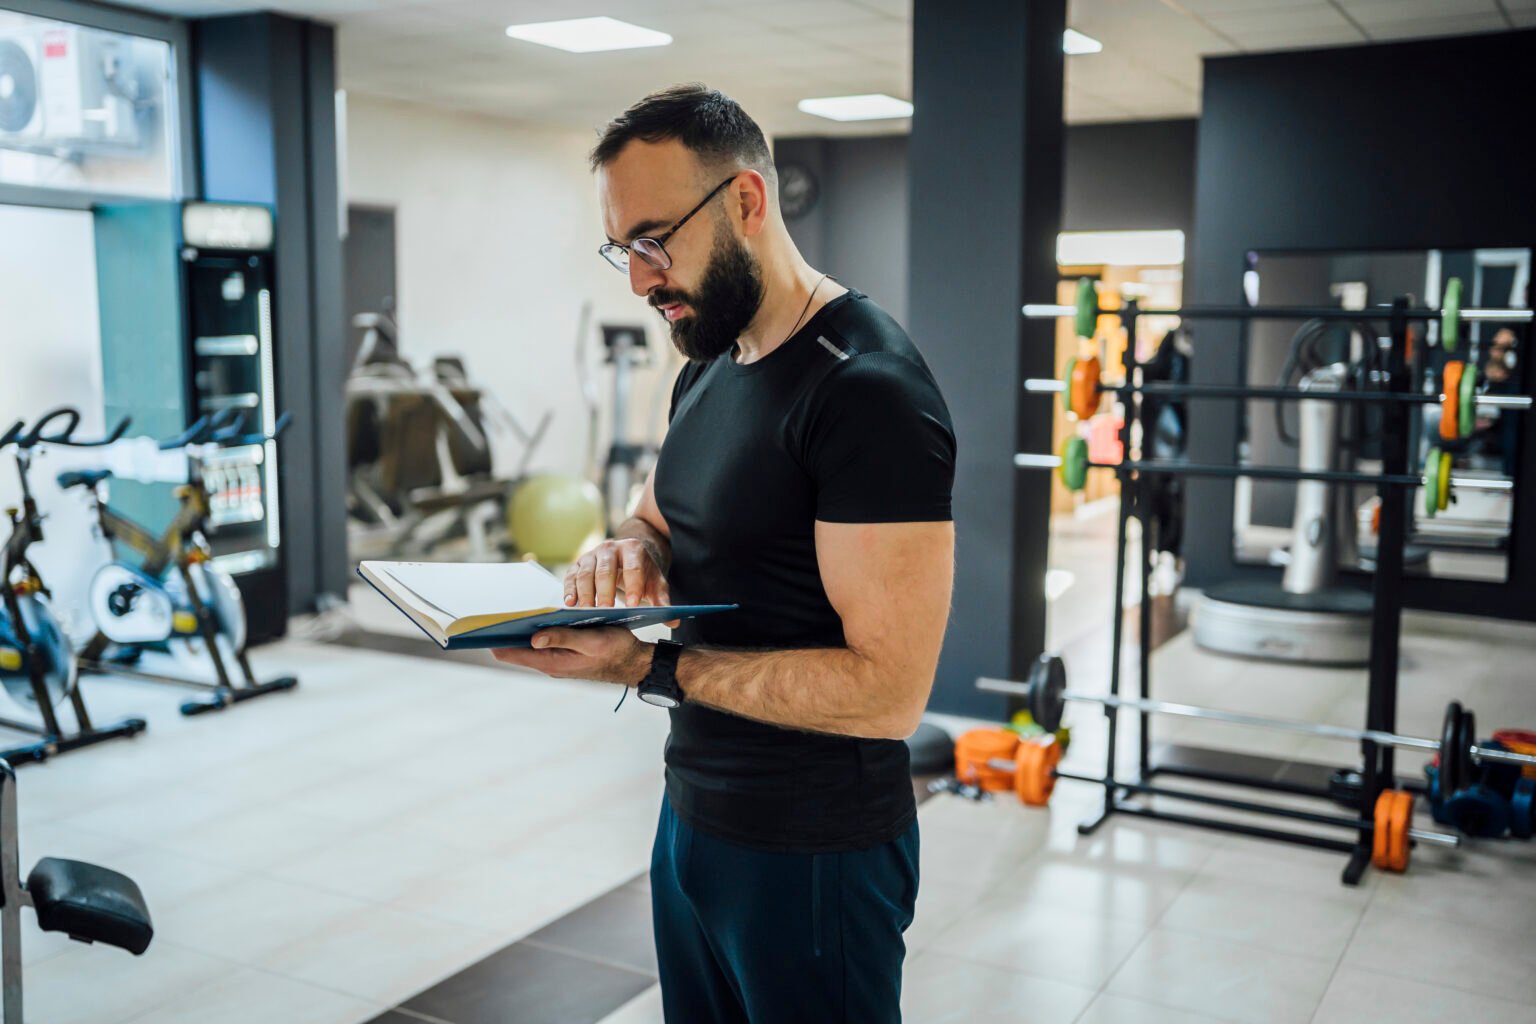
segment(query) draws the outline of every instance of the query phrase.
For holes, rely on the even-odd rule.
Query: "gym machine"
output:
[[[49,607],[49,592],[27,554],[28,548],[43,540],[43,517],[32,494],[28,476],[35,448],[42,443],[88,447],[109,444],[122,436],[129,423],[124,419],[107,438],[87,442],[72,438],[81,416],[74,409],[57,409],[40,418],[29,431],[19,420],[0,437],[0,449],[13,444],[22,494],[22,507],[7,509],[11,530],[0,565],[0,592],[4,605],[0,618],[0,681],[12,701],[40,717],[40,722],[0,718],[0,726],[40,737],[38,742],[0,752],[0,759],[17,764],[42,761],[52,755],[110,740],[135,736],[147,728],[144,719],[130,718],[104,727],[93,724],[78,683],[77,660],[68,638]],[[74,713],[77,727],[66,730],[55,708],[68,700]],[[59,419],[68,421],[53,433],[44,433]]]
[[[79,654],[82,670],[212,690],[211,698],[183,702],[181,712],[192,716],[272,693],[292,690],[299,683],[295,676],[281,676],[266,682],[257,682],[246,654],[247,628],[245,601],[232,576],[217,564],[207,538],[214,500],[206,484],[207,464],[218,461],[227,449],[263,448],[273,443],[292,420],[287,412],[277,419],[270,434],[244,435],[245,414],[231,407],[211,417],[203,417],[178,436],[157,443],[160,451],[185,453],[188,481],[175,489],[177,512],[160,535],[110,505],[105,491],[111,470],[71,470],[57,476],[62,489],[81,487],[89,491],[101,536],[110,543],[121,543],[141,557],[137,566],[113,558],[97,570],[90,583],[89,608],[98,630]],[[193,656],[206,656],[214,670],[210,681],[145,670],[136,663],[145,650],[164,650],[173,642]],[[241,674],[235,679],[230,662]]]
[[[46,857],[38,861],[23,881],[20,871],[19,834],[15,775],[9,764],[0,759],[0,963],[0,1023],[24,1024],[21,914],[23,907],[32,906],[41,931],[63,933],[73,940],[119,947],[138,957],[147,950],[153,938],[152,922],[142,892],[133,880],[117,872],[88,862]]]
[[[1103,392],[1118,395],[1127,410],[1120,436],[1126,457],[1119,463],[1093,464],[1082,437],[1069,438],[1058,457],[1021,453],[1014,458],[1017,468],[1056,468],[1069,488],[1079,490],[1089,468],[1113,468],[1120,480],[1120,495],[1109,695],[1103,702],[1109,730],[1105,774],[1088,780],[1104,787],[1100,813],[1078,827],[1090,835],[1116,812],[1349,853],[1342,881],[1356,885],[1368,864],[1404,865],[1411,796],[1395,789],[1394,750],[1422,744],[1395,733],[1405,543],[1409,496],[1422,486],[1426,507],[1444,508],[1457,488],[1511,488],[1513,482],[1455,478],[1436,451],[1421,472],[1410,472],[1409,408],[1416,405],[1459,403],[1452,418],[1459,423],[1467,400],[1482,405],[1484,397],[1465,393],[1459,381],[1442,383],[1442,394],[1411,392],[1407,354],[1410,323],[1439,320],[1442,339],[1456,339],[1463,321],[1531,323],[1530,309],[1464,309],[1451,300],[1440,310],[1410,307],[1406,299],[1362,310],[1226,306],[1142,310],[1133,299],[1118,311],[1100,311],[1092,281],[1081,281],[1075,305],[1026,305],[1022,312],[1026,318],[1074,317],[1080,339],[1092,339],[1099,315],[1118,316],[1128,336],[1124,381],[1116,386],[1100,381],[1098,359],[1075,360],[1065,381],[1026,380],[1024,387],[1032,393],[1060,394],[1080,419],[1093,414]],[[1260,802],[1232,800],[1157,786],[1154,778],[1161,774],[1332,800],[1338,795],[1328,788],[1181,765],[1153,763],[1149,716],[1168,712],[1170,705],[1151,703],[1150,636],[1152,632],[1149,551],[1141,551],[1137,696],[1130,702],[1121,697],[1121,655],[1124,643],[1121,598],[1126,585],[1128,524],[1134,516],[1147,536],[1149,507],[1141,497],[1144,482],[1159,474],[1228,479],[1243,477],[1376,485],[1380,499],[1379,539],[1371,602],[1366,727],[1343,737],[1360,741],[1363,764],[1351,841],[1167,810],[1136,802],[1136,796],[1163,796],[1317,824],[1340,825],[1343,819]],[[1135,340],[1138,317],[1147,315],[1243,321],[1262,319],[1387,324],[1389,338],[1380,370],[1360,388],[1308,391],[1282,387],[1169,384],[1139,380]],[[1261,466],[1234,466],[1132,457],[1142,437],[1140,400],[1147,396],[1189,399],[1255,399],[1282,402],[1372,403],[1379,413],[1382,472]],[[1138,773],[1134,779],[1117,779],[1120,706],[1139,713]],[[1500,396],[1496,403],[1507,409],[1530,409],[1529,397]],[[1042,687],[1043,692],[1064,693],[1064,684]]]
[[[496,558],[503,539],[509,497],[526,470],[553,417],[551,409],[529,431],[490,391],[473,383],[458,357],[437,357],[430,370],[420,370],[400,353],[398,325],[390,313],[367,313],[354,316],[353,325],[365,332],[346,384],[346,415],[349,474],[348,499],[355,548],[375,540],[390,557],[429,555],[446,542],[467,537],[471,559]],[[513,438],[522,448],[516,468],[507,476],[497,475],[491,438],[496,433]]]

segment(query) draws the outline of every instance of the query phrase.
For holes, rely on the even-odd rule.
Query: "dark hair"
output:
[[[697,155],[706,166],[726,165],[757,170],[772,184],[776,179],[772,157],[761,129],[735,100],[698,82],[675,85],[646,96],[600,129],[598,142],[589,156],[593,171],[613,161],[629,142],[638,140],[651,143],[675,139]]]

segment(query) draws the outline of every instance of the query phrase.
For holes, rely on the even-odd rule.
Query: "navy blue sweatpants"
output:
[[[801,853],[754,849],[712,837],[685,825],[663,801],[650,870],[654,927],[665,1018],[668,1024],[816,1024],[822,1022],[899,1023],[901,978],[905,949],[903,931],[912,923],[918,883],[918,827],[916,822],[898,839],[864,850],[830,853]]]

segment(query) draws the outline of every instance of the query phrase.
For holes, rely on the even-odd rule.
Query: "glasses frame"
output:
[[[664,263],[658,263],[642,250],[638,254],[645,263],[657,270],[669,270],[673,260],[664,245],[690,220],[738,176],[739,172],[720,182],[694,207],[658,236],[639,236],[627,243],[607,242],[599,247],[598,252],[608,263],[621,273],[629,274],[629,263],[634,254],[634,246],[642,242],[649,242],[655,246]]]

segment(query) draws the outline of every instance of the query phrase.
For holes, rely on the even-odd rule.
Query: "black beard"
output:
[[[722,225],[716,236],[709,263],[695,294],[664,288],[652,292],[648,300],[653,308],[673,303],[686,303],[692,311],[690,315],[669,323],[671,338],[678,351],[691,361],[710,362],[732,349],[740,335],[755,317],[763,299],[763,285],[760,265],[747,248]]]

